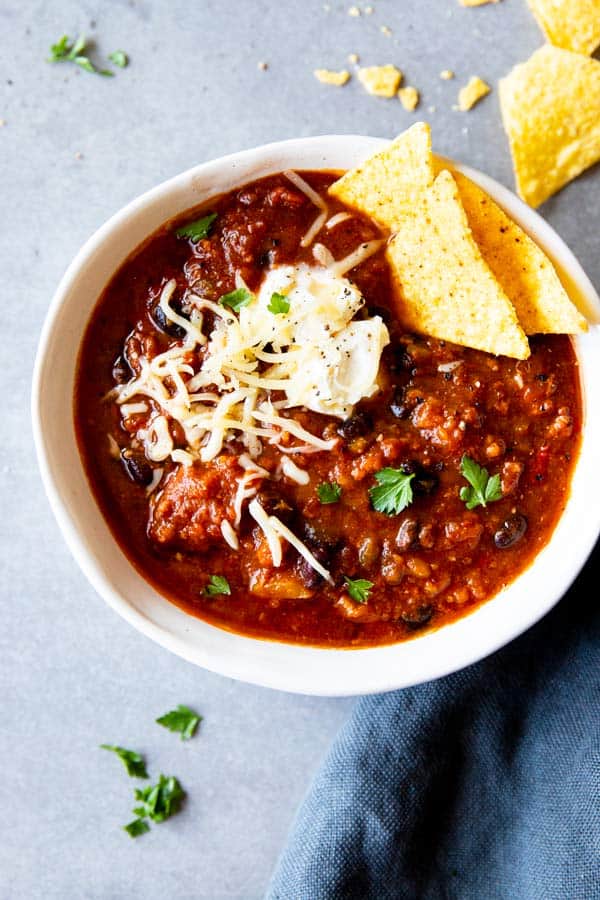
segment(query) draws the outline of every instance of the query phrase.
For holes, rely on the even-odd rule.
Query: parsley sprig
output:
[[[135,751],[131,750],[115,745],[101,744],[99,748],[115,753],[122,761],[130,777],[145,778],[149,778],[146,768],[145,762],[142,756]]]
[[[237,313],[241,308],[250,304],[254,300],[254,296],[247,288],[239,288],[223,295],[219,299],[219,304],[229,307]]]
[[[469,487],[463,486],[460,491],[460,499],[465,502],[467,509],[471,510],[478,506],[486,507],[489,502],[497,501],[502,498],[501,480],[498,474],[490,476],[487,469],[478,465],[476,461],[464,454],[461,461],[461,473],[469,483]]]
[[[209,596],[222,595],[231,595],[231,587],[226,577],[218,575],[211,575],[209,582],[204,589],[204,593]]]
[[[50,47],[50,55],[47,60],[51,63],[62,62],[71,62],[88,72],[107,77],[113,77],[115,73],[111,69],[100,68],[93,64],[86,52],[87,44],[86,38],[82,35],[78,36],[73,42],[68,35],[62,35],[57,42]],[[120,50],[109,55],[109,59],[122,69],[128,64],[128,59],[124,51]]]
[[[341,486],[336,482],[324,482],[317,486],[316,490],[318,498],[321,504],[325,505],[337,503],[341,499],[342,490]]]
[[[346,576],[345,575],[344,580],[346,584],[348,594],[352,600],[360,604],[366,604],[369,596],[370,590],[375,584],[365,579],[358,579],[354,580]]]
[[[285,314],[289,312],[290,308],[290,301],[286,296],[275,291],[271,296],[270,301],[267,307],[268,310],[275,315]]]
[[[195,711],[184,705],[178,705],[176,709],[170,711],[157,719],[157,723],[173,732],[181,734],[181,740],[189,740],[195,733],[198,726],[202,720],[202,716],[198,715]]]
[[[176,229],[175,233],[178,237],[187,238],[194,243],[208,236],[213,223],[217,217],[217,213],[212,213],[188,223]]]
[[[370,488],[369,493],[372,505],[375,510],[388,515],[397,515],[413,502],[413,492],[411,484],[414,474],[406,474],[402,469],[384,468],[375,473],[376,486]]]
[[[154,823],[161,823],[178,812],[185,797],[185,792],[176,776],[165,776],[161,774],[157,783],[135,791],[135,798],[140,804],[133,809],[134,814],[140,819],[150,818]]]

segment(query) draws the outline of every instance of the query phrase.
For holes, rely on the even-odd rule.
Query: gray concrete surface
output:
[[[1,226],[2,360],[1,516],[0,757],[4,799],[0,825],[0,898],[79,898],[261,898],[297,805],[331,740],[352,707],[352,702],[295,697],[235,683],[192,667],[144,639],[113,614],[92,591],[67,552],[42,493],[31,444],[28,410],[31,368],[40,327],[56,283],[80,244],[109,216],[138,193],[202,160],[278,138],[336,132],[392,136],[417,119],[397,103],[366,96],[355,79],[341,91],[318,84],[311,73],[315,67],[343,67],[348,53],[358,53],[365,64],[396,62],[423,94],[420,114],[433,124],[436,149],[480,168],[511,186],[512,174],[495,91],[468,115],[452,111],[458,86],[475,72],[492,83],[542,42],[523,0],[508,0],[480,9],[462,9],[455,0],[372,0],[373,15],[348,16],[349,1],[200,0],[194,2],[147,0],[18,0],[1,0],[0,117]],[[131,785],[116,759],[96,749],[104,741],[133,745],[146,753],[153,769],[179,774],[191,798],[180,816],[133,843],[118,827],[129,819]],[[544,213],[577,253],[593,280],[600,282],[598,194],[600,171],[590,172],[546,205]],[[97,58],[119,47],[131,54],[131,66],[109,80],[45,61],[49,45],[63,33],[85,32],[97,42]],[[200,737],[187,745],[152,724],[157,715],[179,702],[195,705],[205,717]],[[456,70],[457,81],[442,82],[437,75],[444,67]]]

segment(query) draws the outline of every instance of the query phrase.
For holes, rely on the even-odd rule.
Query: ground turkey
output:
[[[202,551],[211,543],[223,540],[220,526],[223,518],[232,522],[234,517],[233,504],[239,478],[243,473],[234,457],[222,456],[207,464],[196,463],[191,466],[181,465],[171,474],[153,506],[149,526],[149,536],[158,543],[188,551]]]

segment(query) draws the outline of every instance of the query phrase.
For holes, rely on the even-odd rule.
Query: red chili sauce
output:
[[[139,374],[141,363],[182,342],[182,330],[166,319],[156,304],[167,279],[177,280],[173,305],[188,317],[190,291],[214,301],[236,288],[236,272],[255,291],[269,266],[313,261],[312,248],[299,245],[318,212],[308,197],[281,174],[250,183],[160,228],[121,267],[100,297],[84,336],[78,367],[74,412],[81,455],[94,495],[122,550],[145,579],[179,608],[219,626],[253,636],[315,645],[357,647],[397,642],[456,619],[497,593],[523,571],[549,539],[565,505],[580,439],[581,405],[576,356],[568,336],[535,336],[527,362],[498,357],[406,331],[394,315],[388,268],[383,248],[346,275],[366,298],[360,316],[378,313],[387,324],[391,342],[383,351],[377,396],[359,403],[346,421],[301,409],[285,412],[314,434],[339,440],[331,450],[292,455],[293,462],[311,476],[304,486],[280,474],[281,452],[266,441],[256,462],[272,475],[258,482],[256,496],[266,512],[276,516],[299,537],[332,576],[329,584],[284,540],[282,564],[275,568],[265,536],[245,507],[238,529],[239,548],[234,550],[225,542],[219,523],[230,515],[242,470],[237,459],[244,450],[235,434],[213,461],[189,464],[148,460],[136,435],[160,409],[156,401],[148,401],[148,411],[123,418],[111,390]],[[351,216],[319,232],[318,239],[337,260],[382,234],[371,221],[349,209]],[[412,503],[396,516],[375,511],[369,491],[385,467],[411,474]],[[459,493],[467,484],[460,465],[465,455],[500,478],[502,498],[469,510]],[[177,235],[175,229],[205,212],[216,212],[208,237],[195,241]],[[302,173],[309,184],[326,199],[330,217],[345,208],[326,194],[334,174]],[[320,503],[317,486],[334,482],[341,490],[338,502]],[[350,596],[346,579],[371,582],[362,603]],[[227,580],[230,594],[212,593],[207,588],[213,575]],[[180,425],[169,423],[175,448],[187,445]],[[193,372],[202,366],[202,352],[193,351],[189,360]],[[215,321],[208,314],[201,325],[208,336]]]

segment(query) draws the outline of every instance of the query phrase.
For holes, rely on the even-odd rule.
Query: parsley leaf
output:
[[[390,515],[398,514],[411,504],[413,500],[413,492],[411,484],[414,474],[405,474],[401,469],[385,468],[374,474],[378,485],[370,488],[369,493],[373,508],[377,511]]]
[[[228,580],[223,576],[215,575],[211,575],[209,583],[205,586],[204,593],[211,596],[218,595],[231,595],[231,589]]]
[[[207,237],[210,232],[212,224],[217,217],[217,213],[213,213],[193,221],[177,229],[175,233],[179,237],[184,237],[190,239],[194,243],[201,239]]]
[[[285,295],[277,292],[274,292],[267,307],[267,309],[275,315],[288,313],[290,308],[290,302]]]
[[[337,503],[340,499],[342,492],[341,486],[336,482],[326,482],[318,485],[316,489],[320,503],[325,505],[330,504]]]
[[[461,460],[461,473],[469,483],[471,487],[463,486],[460,491],[460,499],[464,501],[468,510],[480,506],[486,507],[488,502],[496,501],[502,498],[500,475],[496,474],[490,477],[486,468],[479,466],[477,462],[464,454]]]
[[[144,818],[137,818],[122,828],[133,838],[135,838],[151,830]]]
[[[186,706],[182,705],[178,705],[176,709],[167,713],[156,720],[157,723],[173,732],[180,733],[182,740],[190,739],[195,733],[199,724],[203,718]]]
[[[375,584],[365,579],[358,579],[354,580],[345,576],[344,579],[346,583],[348,593],[351,599],[358,603],[363,604],[367,602],[370,591]]]
[[[221,305],[230,307],[234,311],[238,312],[241,308],[250,304],[254,298],[254,296],[250,291],[245,288],[238,288],[238,289],[223,295],[219,298],[219,302]]]
[[[161,823],[178,812],[185,795],[185,793],[176,777],[172,776],[167,777],[160,774],[158,784],[141,789],[135,789],[135,799],[141,803],[133,811],[138,818],[148,818],[157,823]]]
[[[114,76],[114,72],[108,69],[98,69],[84,53],[86,46],[86,39],[82,34],[72,43],[68,35],[63,35],[55,44],[51,45],[50,52],[50,56],[47,61],[51,63],[65,61],[73,62],[81,68],[91,73],[110,77]]]
[[[134,751],[114,745],[102,744],[100,748],[113,752],[121,759],[130,777],[149,778],[143,758],[140,754]]]
[[[121,50],[117,50],[107,56],[114,64],[120,68],[125,68],[128,64],[128,57],[126,53]]]

